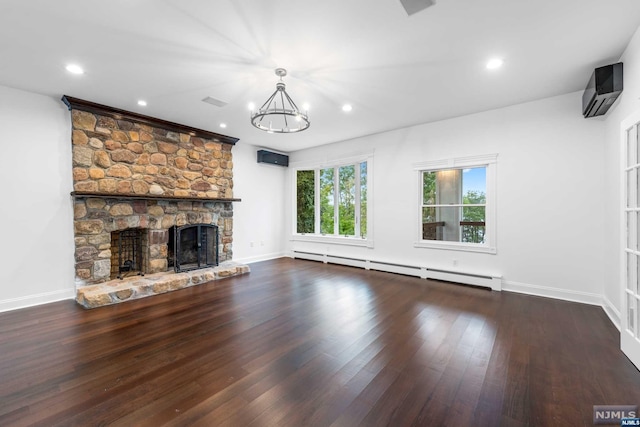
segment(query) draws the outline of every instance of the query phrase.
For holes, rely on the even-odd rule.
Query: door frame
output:
[[[626,250],[628,245],[627,224],[627,214],[628,180],[627,176],[628,160],[628,151],[627,130],[633,126],[640,123],[640,109],[626,117],[620,124],[620,187],[620,226],[619,235],[620,265],[620,347],[623,352],[640,371],[640,355],[639,324],[638,308],[640,310],[640,304],[636,304],[634,315],[635,338],[627,332],[629,315],[627,294],[628,278],[627,254]],[[636,218],[635,231],[636,239],[640,239],[640,232]],[[640,137],[637,136],[636,150],[640,151]],[[640,163],[640,156],[637,151],[635,154],[636,160],[634,164]],[[640,182],[638,182],[635,194],[638,198]],[[636,282],[640,281],[638,269],[636,267]],[[636,200],[636,207],[640,206],[640,200]],[[636,292],[640,286],[636,283]]]

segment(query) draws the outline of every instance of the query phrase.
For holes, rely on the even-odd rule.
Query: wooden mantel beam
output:
[[[180,133],[188,134],[195,137],[210,139],[219,142],[234,145],[240,139],[192,127],[136,113],[107,106],[84,100],[64,95],[62,100],[70,110],[74,109],[107,116],[119,120],[131,120],[139,123]]]
[[[239,202],[242,200],[238,198],[211,198],[180,196],[162,195],[117,193],[86,192],[82,191],[73,191],[70,195],[74,198],[98,198],[111,199],[134,200],[156,200],[173,201],[212,202]]]

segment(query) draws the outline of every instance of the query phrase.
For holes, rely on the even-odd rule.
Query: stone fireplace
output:
[[[235,274],[248,272],[248,267],[232,263],[233,219],[233,203],[240,200],[233,198],[233,164],[231,150],[237,139],[65,96],[63,100],[71,110],[72,130],[74,224],[77,300],[82,306],[89,307],[116,303]],[[209,259],[195,268],[184,269],[189,273],[177,273],[175,262],[171,261],[169,250],[175,251],[174,242],[169,240],[174,230],[191,225],[209,226],[208,246],[215,239],[215,268]],[[162,285],[167,281],[173,285]]]

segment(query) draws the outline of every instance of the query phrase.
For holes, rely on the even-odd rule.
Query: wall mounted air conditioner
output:
[[[583,114],[585,118],[593,117],[603,115],[607,112],[623,90],[623,63],[618,63],[596,68],[591,77],[583,94]]]
[[[288,167],[289,161],[289,157],[286,155],[265,150],[257,150],[257,163],[264,163],[276,165],[281,166]]]

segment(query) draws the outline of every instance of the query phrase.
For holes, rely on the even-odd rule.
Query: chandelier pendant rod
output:
[[[285,126],[287,128],[289,127],[288,124],[287,116],[285,106],[284,97],[283,93],[285,94],[287,93],[283,90],[280,90],[280,94],[282,103],[282,107],[283,115]]]
[[[277,94],[278,91],[276,90],[265,102],[260,108],[261,111],[268,110],[273,100]],[[266,105],[266,109],[265,107]]]
[[[301,112],[299,108],[291,98],[285,91],[284,94],[286,97],[288,101],[293,107],[295,111],[295,112],[300,114]]]
[[[266,111],[268,110],[276,95],[278,91],[276,90],[267,100],[264,104],[260,107],[259,112]],[[260,121],[260,124],[265,117],[264,115],[260,117],[259,123]],[[265,107],[266,105],[266,109]]]

